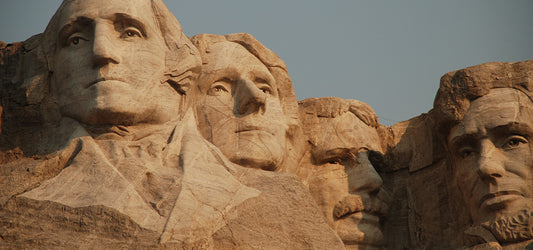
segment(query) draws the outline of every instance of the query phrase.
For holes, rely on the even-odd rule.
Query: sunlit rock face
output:
[[[310,98],[300,102],[300,111],[304,132],[307,136],[308,150],[305,158],[299,167],[297,173],[308,186],[310,192],[321,209],[328,222],[349,249],[378,249],[384,246],[385,242],[380,221],[386,215],[391,196],[383,188],[383,181],[376,168],[380,166],[383,157],[381,143],[377,130],[377,118],[372,109],[367,104],[354,100],[346,100],[339,98]]]
[[[435,101],[435,116],[438,123],[440,136],[446,146],[451,175],[451,179],[460,191],[465,209],[470,215],[470,227],[465,232],[467,245],[491,245],[498,244],[504,247],[517,247],[524,246],[533,239],[532,229],[533,225],[532,215],[533,199],[533,132],[533,104],[530,91],[533,84],[531,77],[533,66],[531,61],[515,63],[487,63],[450,73],[442,78],[441,85]]]
[[[243,33],[226,35],[200,34],[191,38],[192,42],[196,45],[200,52],[203,63],[201,73],[198,80],[197,112],[200,130],[203,136],[215,145],[234,163],[251,168],[258,168],[271,171],[288,171],[295,166],[300,156],[299,149],[297,105],[296,97],[285,65],[279,57],[249,34]]]
[[[7,44],[0,42],[0,248],[46,248],[253,249],[528,249],[533,247],[533,117],[533,61],[510,63],[487,63],[447,73],[442,78],[433,109],[424,114],[388,127],[379,124],[377,116],[369,105],[359,101],[334,97],[311,98],[298,102],[286,64],[252,35],[245,33],[222,35],[202,34],[187,38],[177,20],[161,0],[64,0],[44,32],[22,42]]]
[[[44,247],[49,248],[132,248],[198,248],[202,249],[255,248],[262,249],[343,248],[342,242],[324,220],[308,191],[295,176],[239,166],[228,160],[218,148],[203,138],[198,128],[195,98],[202,60],[197,49],[183,33],[177,20],[161,1],[136,0],[88,1],[74,0],[63,2],[44,32],[22,43],[2,46],[1,112],[2,116],[1,146],[0,219],[0,246],[10,248]],[[283,122],[275,137],[284,144],[287,124]],[[282,144],[276,153],[282,162],[285,148]]]

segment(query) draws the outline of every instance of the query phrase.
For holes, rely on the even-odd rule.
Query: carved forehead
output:
[[[450,131],[449,141],[456,137],[468,134],[476,134],[485,135],[486,131],[497,127],[506,126],[513,124],[533,127],[533,104],[529,97],[522,92],[515,89],[507,88],[497,88],[489,91],[489,93],[471,102],[471,103],[461,122]]]
[[[313,146],[312,150],[312,154],[315,159],[320,161],[323,158],[330,158],[336,155],[333,154],[342,154],[348,152],[356,152],[362,148],[364,148],[376,151],[382,151],[378,134],[375,128],[367,125],[350,112],[347,112],[343,114],[335,117],[319,117],[312,123],[307,122],[304,130],[315,131],[316,135],[310,135]]]
[[[268,69],[257,57],[252,54],[245,48],[239,44],[232,42],[225,41],[212,44],[209,47],[208,53],[204,54],[207,59],[207,64],[204,64],[203,71],[211,71],[224,69],[230,67],[240,68],[244,69],[251,68],[259,68],[263,70],[268,71]]]
[[[89,1],[83,0],[74,0],[72,1],[65,1],[57,12],[59,14],[58,27],[60,29],[65,25],[81,17],[85,17],[91,19],[101,18],[110,19],[119,14],[123,14],[139,21],[151,28],[155,29],[157,25],[155,15],[153,14],[151,2],[150,0],[93,0]]]

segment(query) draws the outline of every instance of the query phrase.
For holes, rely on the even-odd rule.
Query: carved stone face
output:
[[[165,67],[165,56],[167,49],[162,35],[156,23],[149,0],[98,0],[88,1],[78,0],[70,3],[64,7],[60,13],[57,48],[54,57],[54,69],[52,83],[54,91],[57,96],[62,115],[90,124],[131,124],[145,122],[160,122],[170,119],[179,108],[180,96],[167,84],[162,84]]]
[[[475,225],[503,216],[516,215],[519,211],[533,206],[533,148],[531,143],[533,139],[533,104],[526,95],[519,91],[507,88],[492,89],[488,94],[473,101],[470,106],[461,123],[454,127],[449,134],[448,141],[454,165],[454,177],[462,193]]]
[[[200,91],[198,110],[199,125],[202,135],[215,145],[232,161],[243,166],[273,170],[280,166],[284,156],[287,126],[277,90],[276,81],[265,65],[261,61],[239,44],[230,42],[221,42],[211,45],[206,56],[209,64],[204,65],[199,79]]]
[[[376,246],[383,245],[383,235],[380,228],[380,218],[387,211],[389,198],[382,188],[382,180],[370,160],[370,154],[379,155],[381,150],[379,139],[376,129],[368,126],[351,113],[347,112],[335,118],[320,118],[320,134],[312,153],[314,160],[314,164],[305,166],[308,170],[307,179],[309,190],[329,222],[347,246],[367,245]]]

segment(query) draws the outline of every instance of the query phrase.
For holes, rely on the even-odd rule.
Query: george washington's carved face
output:
[[[76,0],[67,4],[60,12],[57,48],[54,57],[54,69],[52,83],[53,89],[57,97],[62,115],[90,124],[132,124],[146,122],[163,122],[175,116],[175,110],[179,110],[180,96],[169,84],[163,84],[163,73],[165,69],[165,55],[168,50],[153,14],[150,0],[94,0],[90,1]]]
[[[473,101],[470,106],[462,121],[452,129],[448,137],[448,143],[452,156],[454,168],[454,177],[462,193],[475,225],[490,221],[502,216],[509,217],[533,206],[533,104],[529,98],[521,92],[510,88],[491,89],[488,94]]]
[[[287,130],[286,119],[282,109],[277,88],[276,81],[266,66],[256,57],[239,44],[231,42],[220,42],[212,45],[206,55],[209,63],[202,67],[202,72],[199,78],[200,93],[198,109],[198,117],[202,134],[215,145],[232,161],[243,166],[273,170],[279,167],[285,154],[286,130]]]

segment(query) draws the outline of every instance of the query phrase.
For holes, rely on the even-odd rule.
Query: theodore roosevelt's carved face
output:
[[[54,58],[52,85],[57,97],[62,115],[90,124],[132,124],[144,122],[162,122],[171,118],[179,108],[180,95],[167,84],[162,83],[165,66],[165,54],[168,50],[153,13],[150,0],[95,0],[89,1],[77,0],[67,4],[60,13],[57,46]]]
[[[486,95],[472,101],[461,122],[452,129],[448,137],[448,143],[452,156],[454,168],[454,177],[462,193],[475,225],[503,216],[510,216],[518,213],[522,210],[533,207],[533,143],[533,103],[524,93],[510,88],[493,89]]]
[[[275,79],[265,65],[256,57],[239,44],[231,42],[219,42],[211,45],[207,54],[208,63],[202,66],[202,72],[199,78],[200,96],[198,106],[198,117],[202,134],[215,145],[232,161],[243,166],[273,170],[277,168],[283,160],[285,152],[285,144],[287,127],[284,114],[281,105]]]
[[[304,182],[307,182],[310,192],[323,212],[327,220],[343,241],[347,248],[356,248],[360,246],[365,246],[370,249],[379,248],[384,242],[383,236],[380,226],[380,219],[387,211],[390,197],[382,188],[383,181],[375,168],[373,158],[381,156],[380,140],[376,129],[365,124],[349,111],[336,117],[318,117],[319,123],[315,124],[317,133],[317,139],[311,151],[313,163],[302,167],[301,171],[305,173]]]

